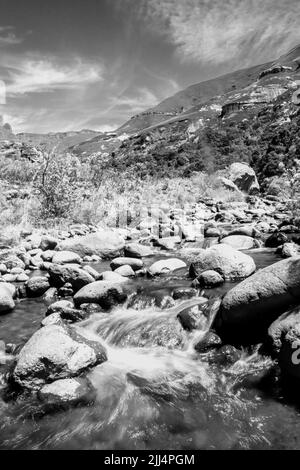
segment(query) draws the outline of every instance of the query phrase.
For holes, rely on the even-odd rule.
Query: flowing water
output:
[[[214,365],[204,356],[195,352],[194,346],[210,327],[218,305],[212,300],[209,315],[204,314],[200,330],[190,333],[183,330],[177,318],[178,313],[187,308],[201,308],[201,297],[177,302],[175,306],[165,309],[157,307],[157,298],[170,294],[174,288],[188,286],[190,282],[184,270],[156,280],[138,280],[139,295],[131,298],[126,305],[116,308],[108,314],[96,314],[76,326],[81,333],[100,341],[107,349],[108,361],[89,372],[89,377],[97,391],[97,398],[93,405],[46,414],[41,405],[32,398],[15,401],[0,400],[0,449],[144,449],[148,450],[243,449],[300,448],[300,417],[297,407],[284,396],[277,378],[276,369],[271,359],[259,355],[258,347],[243,351],[241,358],[231,366]],[[40,300],[20,302],[14,312],[0,319],[1,338],[6,342],[24,343],[38,327],[46,309]],[[257,250],[252,253],[259,269],[274,262],[278,259],[271,251]],[[209,292],[209,297],[216,298],[233,285],[227,284],[219,289]],[[102,271],[107,267],[101,264],[98,269]]]

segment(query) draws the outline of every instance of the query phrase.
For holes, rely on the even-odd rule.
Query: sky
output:
[[[0,112],[16,132],[36,132],[40,133],[89,129],[108,131],[115,129],[131,117],[153,106],[187,86],[242,68],[276,59],[300,42],[299,28],[300,20],[300,0],[22,0],[0,0]]]

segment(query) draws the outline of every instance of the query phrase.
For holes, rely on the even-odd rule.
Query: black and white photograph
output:
[[[300,451],[300,24],[300,0],[0,0],[0,451],[82,451],[99,451],[98,465],[130,467],[200,466],[205,451]]]

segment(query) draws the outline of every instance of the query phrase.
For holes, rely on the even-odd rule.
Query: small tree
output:
[[[78,195],[78,182],[80,175],[80,165],[78,159],[71,155],[58,155],[54,151],[44,154],[44,160],[38,176],[36,180],[36,188],[38,192],[41,206],[41,216],[46,219],[60,218],[67,217],[75,207]]]

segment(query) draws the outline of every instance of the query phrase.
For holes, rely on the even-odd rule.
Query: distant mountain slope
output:
[[[239,90],[248,86],[256,80],[262,70],[263,70],[270,64],[264,64],[247,69],[236,71],[220,77],[193,85],[179,92],[173,96],[168,98],[156,106],[134,117],[119,128],[119,132],[134,133],[169,119],[173,117],[177,117],[183,113],[185,113],[196,106],[202,105],[214,97],[226,94],[235,90]]]
[[[73,146],[99,135],[99,132],[91,130],[83,130],[76,132],[63,132],[43,134],[25,133],[21,133],[16,135],[16,140],[27,144],[34,147],[39,147],[41,146],[48,150],[51,150],[55,147],[57,150],[62,152]]]
[[[73,149],[78,156],[82,154],[86,156],[90,154],[107,157],[107,153],[122,151],[126,145],[126,136],[129,142],[135,141],[135,136],[148,135],[151,142],[152,136],[158,130],[162,136],[173,130],[173,140],[189,140],[200,129],[219,126],[226,120],[238,123],[255,115],[265,106],[272,106],[280,96],[289,91],[290,95],[297,89],[296,80],[300,79],[300,47],[299,45],[277,60],[230,73],[226,75],[191,86],[164,101],[157,106],[133,118],[118,129],[113,136],[99,136],[77,145]],[[142,145],[147,146],[147,141]]]

